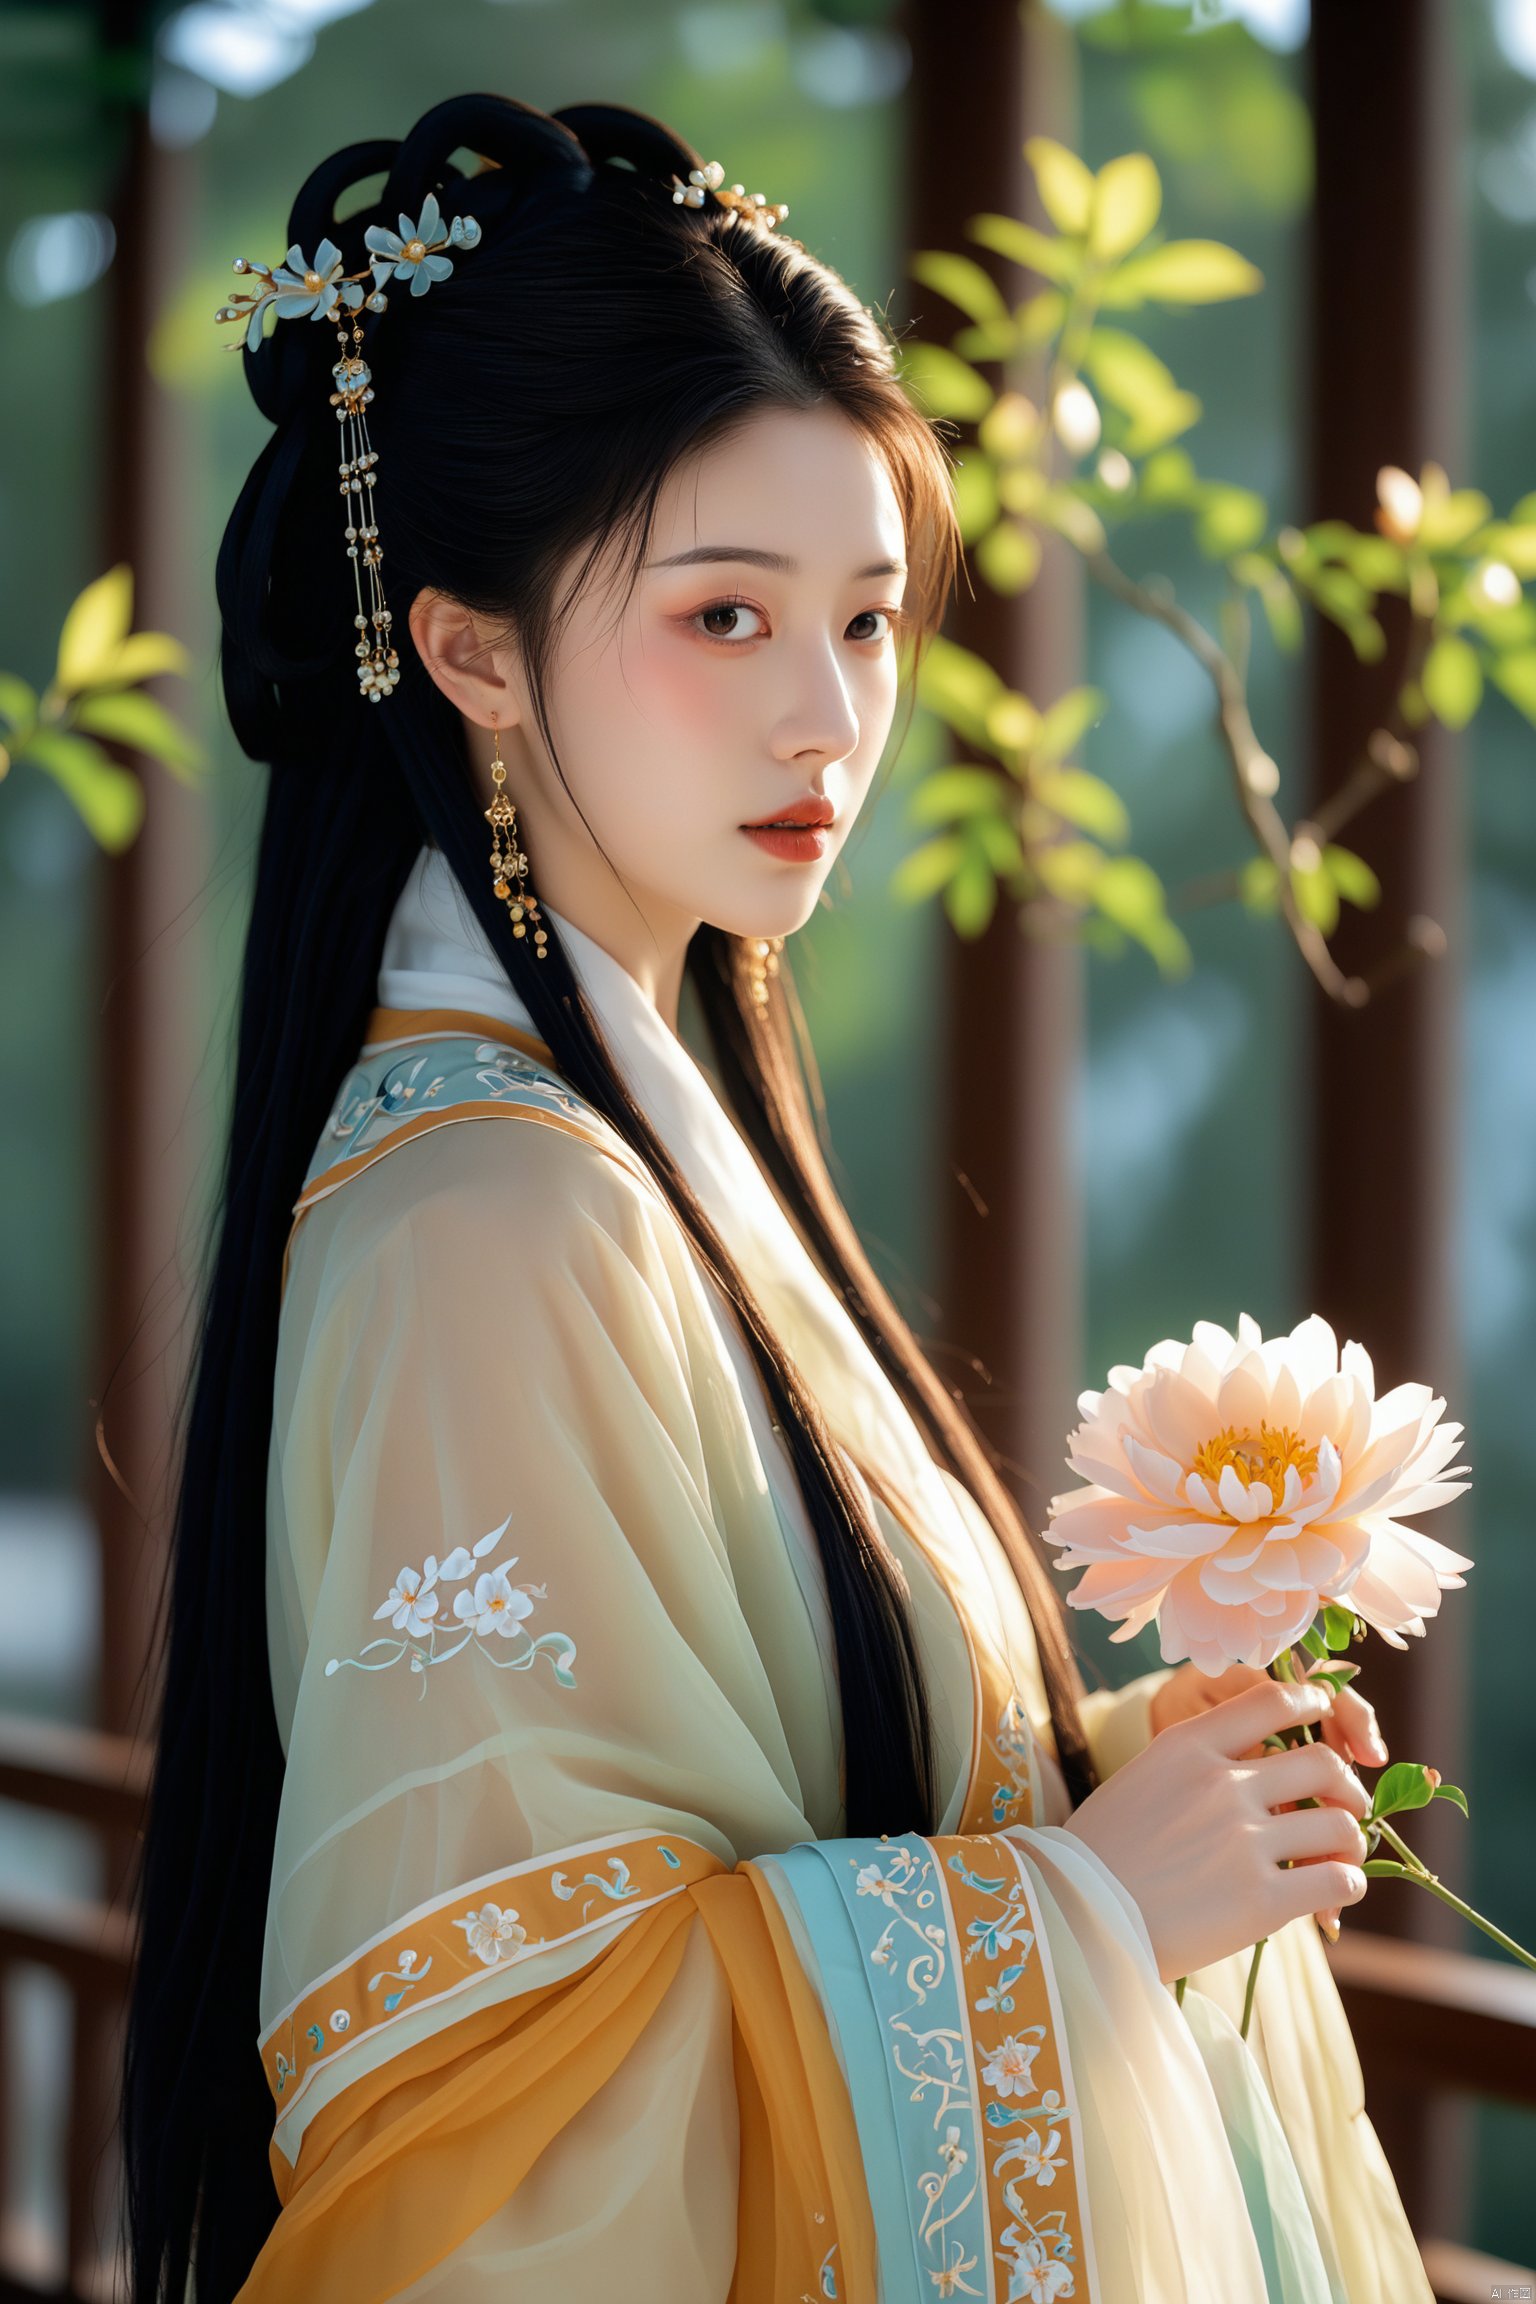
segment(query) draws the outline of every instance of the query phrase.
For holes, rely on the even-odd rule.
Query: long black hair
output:
[[[792,1457],[825,1567],[841,1681],[847,1833],[934,1831],[939,1814],[929,1709],[903,1586],[816,1404],[701,1205],[624,1085],[552,923],[546,959],[536,962],[488,885],[483,824],[460,717],[415,655],[404,607],[427,585],[516,630],[544,739],[555,756],[543,686],[564,617],[603,549],[617,537],[632,586],[663,483],[679,460],[766,409],[833,405],[883,455],[904,512],[917,650],[941,621],[960,554],[945,445],[904,393],[882,322],[796,240],[709,198],[697,209],[671,197],[701,157],[654,119],[620,106],[579,106],[551,114],[483,93],[437,104],[403,138],[349,145],[313,171],[292,208],[288,239],[308,252],[329,235],[352,273],[368,264],[365,226],[419,213],[427,192],[483,225],[476,251],[420,300],[395,294],[364,346],[375,377],[385,575],[402,678],[382,704],[360,700],[337,498],[338,428],[329,403],[333,326],[278,323],[244,361],[253,396],[274,427],[231,513],[217,562],[224,695],[237,742],[269,775],[244,963],[231,1132],[183,1424],[156,1763],[136,1893],[141,1935],[124,2066],[123,2127],[134,2296],[181,2302],[194,2261],[198,2304],[223,2304],[241,2285],[278,2210],[268,2160],[273,2111],[256,2047],[264,1919],[283,1770],[264,1634],[265,1497],[281,1269],[292,1206],[338,1084],[363,1041],[390,913],[425,840],[441,848],[562,1075],[621,1132],[653,1172],[699,1257],[737,1312]],[[1075,1801],[1095,1783],[1076,1703],[1081,1687],[1059,1595],[969,1413],[937,1374],[871,1268],[830,1179],[811,1099],[820,1092],[790,973],[782,965],[763,1012],[750,996],[747,941],[705,923],[687,953],[725,1096],[811,1250],[909,1407],[935,1457],[967,1483],[1010,1553],[1036,1629],[1059,1756]],[[353,188],[383,175],[376,199],[337,217]]]

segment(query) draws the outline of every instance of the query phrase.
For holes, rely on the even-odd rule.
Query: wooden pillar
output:
[[[197,1273],[193,1210],[205,1152],[195,1094],[205,976],[198,898],[206,886],[208,797],[124,745],[111,747],[144,781],[148,808],[134,845],[95,864],[98,996],[92,1057],[97,1083],[93,1354],[84,1435],[88,1492],[99,1534],[103,1639],[97,1709],[99,1726],[119,1733],[153,1730],[160,1660],[153,1641],[175,1481],[171,1425],[193,1337],[188,1293]],[[115,60],[102,130],[115,167],[109,199],[117,246],[104,286],[101,525],[95,575],[123,561],[134,570],[133,628],[171,630],[193,647],[191,680],[157,680],[153,690],[180,719],[194,721],[211,678],[209,566],[185,547],[199,498],[187,482],[187,414],[152,377],[148,339],[163,304],[190,264],[198,154],[160,149],[148,133],[149,51],[156,8],[142,0],[113,0],[100,12],[100,53]],[[98,1997],[77,2002],[71,2121],[71,2270],[82,2293],[90,2293],[96,2252],[111,2257],[116,2211],[120,2012]],[[106,1831],[104,1897],[122,1898],[135,1848],[131,1834]]]
[[[1447,956],[1420,960],[1354,1012],[1316,995],[1311,1002],[1310,1241],[1309,1305],[1372,1352],[1379,1391],[1404,1380],[1425,1381],[1463,1411],[1454,1286],[1458,967],[1466,851],[1457,742],[1433,722],[1418,734],[1419,775],[1380,797],[1338,835],[1376,868],[1386,893],[1376,913],[1346,913],[1334,946],[1342,968],[1366,975],[1426,920],[1449,938]],[[1456,481],[1466,469],[1461,362],[1471,320],[1464,303],[1469,272],[1459,194],[1462,142],[1451,0],[1314,0],[1311,55],[1316,152],[1305,501],[1308,518],[1335,516],[1372,529],[1379,466],[1442,462]],[[1401,1655],[1375,1638],[1360,1660],[1393,1759],[1424,1759],[1465,1786],[1464,1660],[1468,1594],[1448,1593],[1426,1635]],[[1385,661],[1366,669],[1334,626],[1320,623],[1309,691],[1312,806],[1338,787],[1374,726],[1388,717],[1401,670],[1407,604],[1387,600]],[[1369,2102],[1417,2228],[1453,2237],[1459,2188],[1454,2151],[1432,2137],[1419,2105],[1401,2096]],[[1462,1922],[1435,1898],[1393,1883],[1375,1883],[1368,1903],[1371,1929],[1466,1948]],[[1413,1817],[1411,1840],[1428,1865],[1462,1894],[1469,1879],[1467,1820],[1443,1802]],[[1426,1531],[1457,1547],[1466,1516],[1455,1504],[1429,1515]]]
[[[1080,1191],[1070,1152],[1071,1091],[1081,1029],[1083,955],[1075,944],[1048,945],[1025,937],[1012,904],[1003,898],[985,935],[971,943],[945,931],[940,1293],[945,1377],[963,1393],[1031,1525],[1040,1526],[1050,1497],[1069,1483],[1064,1450],[1081,1384],[1082,1276]],[[906,21],[914,55],[909,97],[908,247],[975,252],[962,227],[977,212],[1004,212],[1044,224],[1022,145],[1036,131],[1075,140],[1075,45],[1069,25],[1014,0],[973,0],[962,25],[942,0],[910,0]],[[1071,549],[1052,538],[1033,587],[1013,599],[961,583],[945,632],[986,659],[1043,708],[1080,678],[1083,580]],[[946,302],[906,281],[900,293],[912,335],[947,342],[959,319]],[[1013,303],[1042,285],[1020,268],[984,257]]]

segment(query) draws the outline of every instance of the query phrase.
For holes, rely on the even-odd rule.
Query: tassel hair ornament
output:
[[[279,318],[336,319],[339,356],[330,373],[336,388],[329,396],[339,425],[338,487],[344,503],[344,540],[354,579],[357,671],[361,696],[375,705],[393,692],[401,676],[400,660],[391,638],[392,619],[379,573],[383,558],[374,506],[378,454],[369,437],[366,410],[375,397],[371,370],[363,355],[362,312],[386,310],[385,283],[407,281],[414,300],[455,270],[447,249],[472,251],[482,239],[482,225],[470,214],[443,221],[435,192],[428,192],[417,218],[400,213],[398,233],[370,224],[364,235],[371,263],[358,273],[344,273],[342,253],[328,236],[320,240],[312,264],[297,243],[275,269],[237,257],[232,269],[260,283],[254,291],[238,290],[215,314],[216,322],[241,324],[245,348],[254,353],[261,342],[268,308]],[[720,205],[771,230],[789,211],[738,184],[726,187],[720,162],[690,170],[688,184],[671,175],[673,203],[699,208],[711,193]],[[500,165],[481,156],[484,169]]]

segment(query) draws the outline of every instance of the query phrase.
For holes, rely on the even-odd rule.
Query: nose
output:
[[[841,668],[830,651],[808,650],[798,662],[792,686],[793,707],[784,711],[772,738],[774,756],[786,762],[804,762],[809,755],[828,763],[848,757],[857,747],[860,735],[860,720]]]

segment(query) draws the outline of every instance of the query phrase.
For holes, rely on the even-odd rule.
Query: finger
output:
[[[1277,1907],[1287,1920],[1307,1914],[1335,1913],[1345,1906],[1362,1900],[1370,1883],[1360,1867],[1334,1859],[1296,1866],[1277,1872]]]
[[[1283,1804],[1311,1800],[1346,1809],[1363,1818],[1372,1809],[1372,1795],[1339,1754],[1327,1747],[1316,1743],[1269,1754],[1253,1766],[1252,1779],[1266,1808],[1277,1809]]]
[[[1388,1756],[1373,1707],[1353,1689],[1342,1690],[1327,1724],[1338,1728],[1343,1734],[1349,1747],[1346,1756],[1368,1765],[1381,1766]]]
[[[1214,1738],[1216,1749],[1234,1761],[1267,1736],[1302,1721],[1315,1724],[1332,1709],[1332,1691],[1324,1685],[1275,1681],[1266,1677],[1263,1683],[1218,1704],[1191,1725],[1198,1732]]]
[[[1362,1867],[1370,1854],[1368,1841],[1358,1822],[1344,1809],[1330,1805],[1311,1809],[1298,1809],[1274,1818],[1269,1828],[1269,1842],[1276,1851],[1275,1860],[1301,1863],[1334,1857]]]

